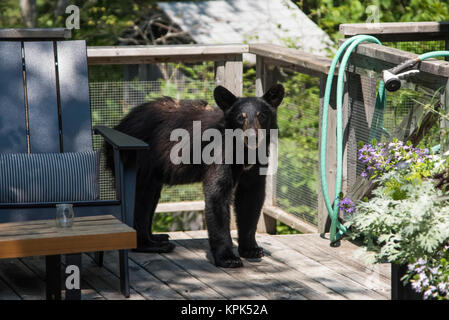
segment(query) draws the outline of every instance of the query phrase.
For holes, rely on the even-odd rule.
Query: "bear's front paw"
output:
[[[263,248],[256,246],[255,247],[249,248],[243,248],[239,247],[239,254],[241,257],[248,258],[261,258],[265,255],[264,254]]]
[[[241,259],[235,256],[233,257],[235,258],[220,259],[216,259],[215,263],[217,267],[232,268],[238,268],[243,266]]]
[[[225,254],[217,255],[215,255],[215,265],[219,267],[230,268],[235,268],[242,267],[243,265],[242,260],[231,252],[226,252]]]

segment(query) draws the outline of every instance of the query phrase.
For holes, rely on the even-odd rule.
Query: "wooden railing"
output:
[[[410,41],[420,41],[445,40],[447,44],[449,40],[449,22],[394,22],[390,23],[371,23],[349,24],[341,24],[339,30],[345,37],[349,37],[360,34],[372,35],[376,37],[381,41],[389,42]]]
[[[278,68],[286,68],[320,78],[320,94],[322,100],[327,75],[332,59],[315,55],[298,50],[271,44],[225,44],[223,45],[187,45],[163,46],[88,47],[88,65],[115,64],[139,64],[173,62],[191,62],[214,61],[216,84],[224,85],[236,95],[242,95],[243,54],[256,54],[256,95],[260,96],[269,87],[278,80]],[[267,176],[266,201],[261,219],[258,227],[260,231],[275,233],[275,221],[279,220],[298,230],[306,233],[324,231],[327,218],[327,213],[323,203],[321,190],[318,190],[318,228],[283,210],[276,206],[276,175]],[[348,72],[359,75],[363,78],[367,73],[380,72],[417,55],[407,52],[374,44],[361,44],[357,49]],[[449,63],[438,60],[428,60],[421,63],[419,67],[421,73],[419,77],[415,77],[410,81],[427,87],[434,88],[445,86],[449,77]],[[167,203],[159,204],[156,212],[189,211],[197,211],[204,210],[204,201],[194,201],[192,202]],[[328,135],[327,152],[327,170],[329,178],[328,186],[331,196],[335,189],[332,177],[335,171],[335,135]],[[329,132],[335,129],[335,109],[330,107],[329,122]],[[344,192],[350,188],[346,178],[350,173],[347,166],[344,170]],[[374,105],[366,105],[367,109],[372,109]],[[346,116],[345,126],[348,126],[348,116]],[[346,146],[354,141],[345,141]],[[347,151],[344,157],[349,157]],[[368,110],[367,115],[373,112]]]

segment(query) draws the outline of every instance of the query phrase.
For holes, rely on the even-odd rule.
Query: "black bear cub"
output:
[[[240,257],[251,258],[259,258],[263,256],[263,249],[256,244],[255,236],[257,224],[265,197],[265,175],[260,173],[267,164],[258,157],[252,160],[246,155],[249,150],[260,149],[263,144],[267,154],[270,140],[270,129],[277,129],[277,109],[284,96],[284,87],[279,84],[272,86],[262,97],[236,97],[224,87],[218,86],[214,91],[214,98],[219,108],[210,107],[204,100],[177,100],[165,97],[143,104],[132,109],[114,129],[140,139],[149,144],[149,150],[139,151],[137,159],[138,170],[137,174],[134,225],[138,235],[138,247],[135,251],[144,252],[170,252],[174,247],[165,234],[152,234],[152,219],[164,184],[171,185],[202,182],[205,200],[205,214],[211,251],[216,265],[223,267],[242,267],[242,260],[233,253],[233,247],[230,232],[230,204],[234,204],[238,233],[238,250]],[[231,144],[225,143],[226,133],[239,128],[243,133],[241,141],[238,135],[233,136]],[[181,129],[188,133],[185,141],[178,142],[180,136],[174,139],[172,133],[177,129]],[[105,145],[107,165],[113,171],[112,150]],[[209,129],[220,134],[222,139],[205,138],[203,134]],[[214,159],[224,161],[205,161],[202,156],[207,149]],[[237,152],[237,143],[242,143],[244,152]],[[250,137],[256,139],[257,143],[252,145],[247,144]],[[200,148],[195,149],[195,139],[200,142]],[[189,155],[182,154],[183,161],[179,161],[179,155],[188,151]],[[231,161],[227,157],[229,151],[232,156]],[[194,129],[200,125],[200,131]],[[243,156],[243,161],[236,159]]]

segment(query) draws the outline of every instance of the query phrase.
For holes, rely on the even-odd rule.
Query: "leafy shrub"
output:
[[[447,265],[449,238],[449,198],[444,196],[441,180],[432,177],[447,177],[448,163],[447,158],[434,155],[427,155],[424,150],[414,148],[407,144],[397,141],[391,144],[365,145],[359,150],[359,155],[371,168],[371,179],[379,185],[373,192],[373,197],[369,200],[356,202],[357,214],[349,216],[345,225],[350,229],[352,239],[362,237],[367,250],[371,253],[370,262],[388,262],[398,264],[409,264],[408,272],[403,281],[412,281],[412,287],[419,292],[424,292],[424,298],[430,298],[448,299],[448,276]],[[379,163],[389,166],[375,166]]]

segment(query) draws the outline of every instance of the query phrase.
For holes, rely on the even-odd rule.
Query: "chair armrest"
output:
[[[139,139],[133,137],[123,133],[111,128],[104,126],[97,126],[93,129],[95,134],[99,134],[104,137],[105,141],[107,142],[115,148],[122,150],[130,150],[147,149],[149,148],[148,144]]]

